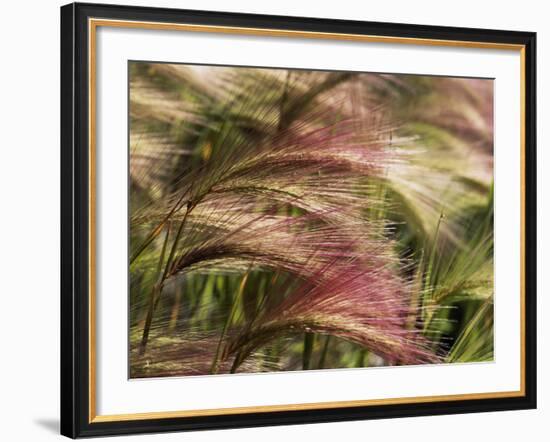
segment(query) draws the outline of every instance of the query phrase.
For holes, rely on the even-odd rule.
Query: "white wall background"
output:
[[[0,440],[48,441],[58,438],[59,380],[59,17],[59,6],[64,3],[57,0],[27,1],[3,3],[0,45],[1,54],[0,71],[0,288]],[[550,176],[543,176],[544,165],[550,162],[548,150],[544,148],[550,138],[543,125],[547,118],[546,104],[550,102],[549,89],[546,83],[550,77],[548,14],[544,2],[532,0],[523,2],[455,0],[451,2],[394,0],[390,2],[362,2],[351,0],[300,2],[289,0],[262,2],[251,0],[176,0],[149,0],[141,1],[119,0],[126,4],[288,15],[534,31],[538,31],[538,111],[539,227],[550,221],[550,206],[543,201],[544,189],[550,186]],[[120,440],[161,441],[170,440],[205,441],[310,440],[314,441],[355,440],[459,441],[496,440],[501,441],[530,440],[541,441],[550,436],[550,384],[546,375],[550,354],[550,327],[543,317],[550,304],[545,296],[548,280],[544,280],[544,263],[550,252],[550,242],[544,228],[539,228],[539,409],[534,411],[505,412],[283,427],[126,437]]]

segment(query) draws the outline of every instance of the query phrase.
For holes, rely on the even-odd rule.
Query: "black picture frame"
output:
[[[183,10],[174,9],[74,3],[61,7],[61,434],[72,438],[137,433],[229,428],[433,415],[536,408],[536,73],[536,33],[369,22]],[[89,332],[89,252],[88,230],[90,221],[89,204],[90,197],[88,144],[89,136],[89,106],[88,91],[89,35],[88,18],[97,18],[167,23],[174,23],[343,34],[367,35],[519,45],[524,47],[525,116],[524,139],[524,307],[524,396],[414,403],[328,408],[313,410],[297,410],[191,417],[174,417],[96,422],[90,420]]]

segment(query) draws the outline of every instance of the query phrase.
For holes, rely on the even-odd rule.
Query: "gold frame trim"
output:
[[[89,48],[89,189],[89,335],[89,423],[141,420],[224,415],[234,415],[250,413],[306,410],[383,405],[408,404],[433,402],[523,397],[526,391],[525,368],[525,193],[525,94],[525,45],[466,41],[333,33],[221,26],[101,19],[89,18],[88,22]],[[361,42],[489,49],[519,51],[520,55],[520,151],[521,182],[520,186],[521,200],[520,281],[520,390],[514,391],[378,399],[242,407],[104,415],[96,415],[96,286],[95,282],[96,268],[96,119],[96,31],[99,26],[108,27],[179,31],[262,36],[319,39]]]

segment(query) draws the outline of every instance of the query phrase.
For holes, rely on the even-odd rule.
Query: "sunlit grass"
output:
[[[493,356],[493,314],[492,81],[415,76],[187,66],[139,63],[130,66],[130,373],[132,377],[168,376],[455,362],[489,361]]]

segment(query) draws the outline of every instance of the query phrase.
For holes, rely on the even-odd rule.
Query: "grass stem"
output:
[[[219,361],[221,354],[221,348],[227,332],[232,322],[237,309],[238,303],[241,297],[249,275],[249,270],[243,277],[239,286],[238,292],[237,293],[233,300],[230,312],[224,324],[217,346],[214,358],[211,367],[211,374],[217,374],[219,367]]]
[[[310,368],[311,357],[312,355],[315,337],[313,333],[306,332],[304,336],[303,357],[303,370],[309,370]]]
[[[324,368],[328,351],[330,341],[331,337],[330,335],[327,335],[325,339],[324,345],[322,351],[319,361],[318,368],[320,369]]]

